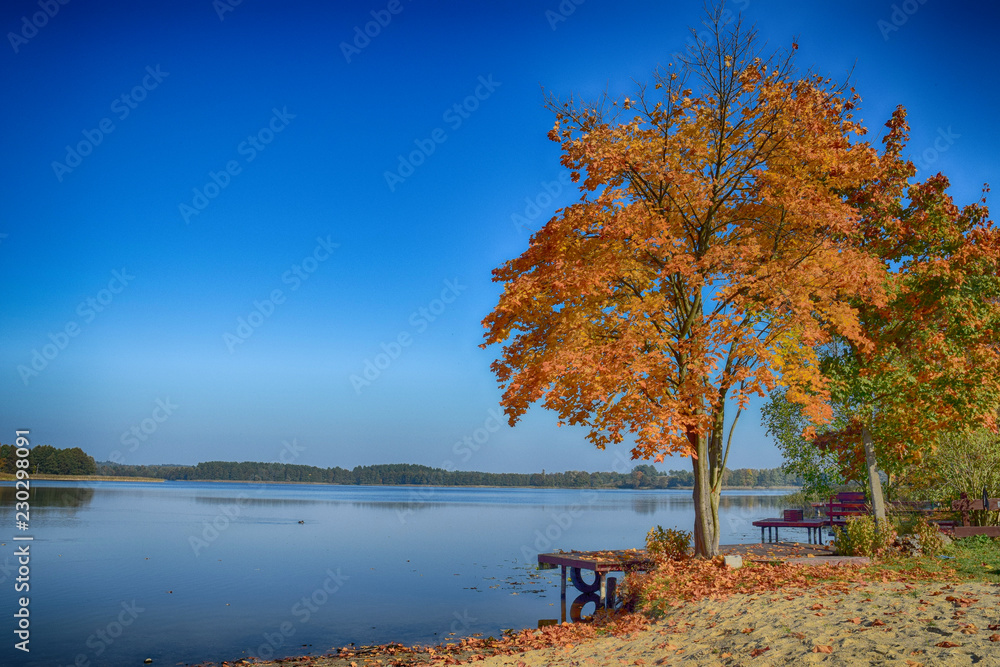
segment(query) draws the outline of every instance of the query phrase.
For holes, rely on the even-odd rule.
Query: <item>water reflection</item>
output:
[[[65,509],[74,510],[82,508],[90,504],[94,496],[94,489],[83,487],[53,487],[36,485],[30,488],[30,504],[32,511],[43,511],[49,509]],[[17,500],[16,495],[17,489],[12,486],[2,486],[0,490],[0,504],[4,509],[13,508]]]
[[[50,482],[32,486],[32,529],[45,541],[31,559],[45,585],[35,593],[44,610],[32,624],[47,641],[31,654],[34,664],[15,660],[11,646],[0,647],[0,664],[67,665],[86,647],[88,636],[118,618],[121,602],[134,600],[147,611],[98,658],[89,652],[90,663],[109,667],[140,664],[149,655],[159,664],[231,660],[288,619],[295,627],[294,645],[341,646],[350,643],[435,643],[459,613],[477,619],[461,632],[496,635],[504,628],[530,626],[543,617],[584,618],[595,613],[598,602],[572,589],[561,613],[557,574],[536,572],[536,553],[562,549],[610,549],[638,547],[653,523],[690,530],[694,516],[690,490],[478,489],[174,482],[161,484],[87,482],[55,485]],[[759,533],[751,521],[780,514],[781,494],[731,491],[721,497],[723,541],[757,541]],[[290,611],[300,598],[311,595],[330,567],[350,577],[331,602],[317,607],[308,624]],[[11,526],[16,499],[14,484],[0,485],[0,502]],[[202,538],[206,526],[218,533],[206,550],[193,551],[191,537]],[[13,559],[0,553],[0,585]],[[287,641],[280,651],[294,650]]]
[[[567,613],[567,599],[562,599],[560,603],[561,619],[538,619],[538,628],[556,625],[569,621],[574,623],[589,622],[593,620],[593,616],[598,610],[606,608],[601,602],[600,596],[597,592],[579,593],[579,595],[569,603],[568,614]],[[615,609],[617,602],[612,591],[608,599],[608,608]],[[588,609],[589,605],[593,605],[592,609]]]

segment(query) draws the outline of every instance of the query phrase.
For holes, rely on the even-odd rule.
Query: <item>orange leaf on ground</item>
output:
[[[770,650],[768,645],[767,647],[755,649],[751,651],[751,657],[757,657]]]
[[[813,648],[812,652],[817,653],[822,653],[829,654],[833,652],[832,646],[826,645],[817,645]]]
[[[947,648],[960,647],[961,645],[953,642],[947,641],[943,641],[934,645],[937,647],[943,648]]]

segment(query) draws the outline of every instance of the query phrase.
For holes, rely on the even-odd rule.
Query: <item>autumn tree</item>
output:
[[[674,453],[692,457],[695,508],[694,547],[700,557],[717,554],[720,534],[718,512],[723,473],[737,420],[752,395],[762,396],[780,382],[813,422],[830,419],[829,397],[815,348],[835,334],[867,350],[852,299],[884,304],[884,266],[860,246],[858,212],[846,195],[881,179],[881,154],[858,137],[865,131],[852,115],[859,98],[851,91],[817,75],[795,77],[793,51],[764,55],[754,32],[737,20],[724,26],[721,8],[708,13],[706,39],[697,34],[686,58],[654,73],[652,87],[639,84],[634,97],[593,102],[547,100],[556,120],[549,137],[561,145],[562,163],[580,185],[580,201],[559,211],[531,239],[527,251],[494,271],[494,280],[505,285],[497,305],[485,320],[485,345],[504,345],[492,367],[504,392],[502,401],[512,426],[536,400],[559,415],[560,423],[583,425],[597,448],[632,439],[632,457],[660,460]],[[728,399],[738,406],[727,436],[725,410]]]
[[[865,347],[841,338],[821,352],[823,373],[830,381],[832,406],[842,415],[841,426],[822,435],[814,444],[837,458],[844,477],[867,480],[877,519],[885,518],[877,467],[891,474],[919,468],[927,456],[934,453],[940,434],[984,427],[996,432],[996,411],[1000,403],[1000,235],[991,223],[984,199],[959,209],[948,194],[949,180],[940,172],[921,182],[912,182],[916,168],[902,156],[909,133],[903,108],[898,108],[887,125],[882,175],[846,195],[857,211],[860,230],[858,249],[880,260],[886,271],[887,300],[878,304],[854,298]]]

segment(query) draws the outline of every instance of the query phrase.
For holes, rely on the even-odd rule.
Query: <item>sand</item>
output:
[[[627,637],[599,638],[577,646],[530,651],[523,654],[490,658],[474,664],[491,667],[662,665],[884,665],[1000,665],[1000,585],[977,583],[973,584],[880,584],[844,593],[827,594],[818,589],[795,594],[735,595],[721,601],[704,600],[680,607],[648,629]]]
[[[471,658],[470,653],[443,661],[424,654],[357,655],[347,659],[328,657],[301,657],[279,662],[254,664],[336,667],[419,664],[461,664],[469,662],[482,667],[583,667],[637,665],[897,665],[901,667],[965,665],[1000,666],[1000,585],[981,583],[898,583],[843,587],[840,591],[825,588],[786,591],[762,595],[733,595],[721,600],[705,599],[672,608],[665,616],[632,635],[601,637],[554,647],[501,656]]]

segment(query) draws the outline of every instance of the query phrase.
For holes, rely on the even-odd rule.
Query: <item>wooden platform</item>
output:
[[[598,609],[613,606],[615,601],[616,578],[608,576],[612,572],[647,571],[655,565],[644,549],[626,549],[628,550],[576,551],[537,554],[537,560],[542,569],[561,567],[561,620],[566,623],[567,617],[566,593],[567,571],[569,567],[571,581],[580,593],[573,603],[569,613],[573,621],[579,621],[584,605],[595,602]],[[720,553],[724,555],[738,555],[746,562],[752,561],[768,563],[835,564],[856,559],[835,559],[831,550],[820,545],[786,542],[783,543],[720,545]],[[583,580],[580,573],[583,569],[595,572],[595,580],[589,583]],[[553,624],[559,622],[553,619],[544,624]]]
[[[615,572],[646,571],[653,567],[654,563],[645,550],[635,549],[618,550],[557,552],[538,554],[537,559],[540,567],[545,568],[561,567],[561,599],[565,604],[567,573],[569,567],[570,579],[576,589],[583,595],[596,595],[601,606],[613,604],[617,579],[606,575]],[[789,542],[784,543],[720,545],[720,553],[724,555],[740,555],[744,561],[781,562],[796,558],[829,558],[833,551],[820,545]],[[583,580],[581,573],[584,569],[595,573],[595,580],[589,583]]]
[[[570,578],[575,588],[582,594],[574,603],[574,607],[583,606],[579,603],[583,596],[595,596],[599,608],[613,606],[617,579],[606,575],[611,572],[645,571],[652,568],[653,564],[645,550],[628,549],[624,550],[558,552],[537,555],[539,567],[561,567],[561,601],[565,613],[567,568],[570,568]],[[582,569],[595,572],[595,580],[590,583],[584,581],[581,574]]]
[[[615,572],[626,572],[634,570],[642,571],[651,568],[652,562],[645,550],[629,549],[625,550],[589,551],[575,551],[538,554],[538,561],[540,565],[558,566],[590,570],[598,573]]]

